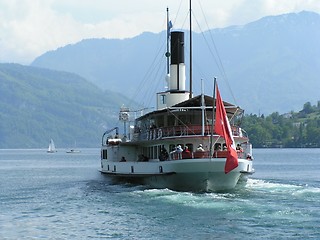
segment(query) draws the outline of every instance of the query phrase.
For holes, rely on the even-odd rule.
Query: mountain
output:
[[[105,130],[114,127],[118,117],[119,109],[123,101],[129,101],[122,96],[108,91],[103,91],[83,78],[75,74],[15,64],[0,64],[0,148],[47,148],[50,138],[54,139],[57,148],[66,147],[74,147],[75,141],[78,147],[99,147],[102,135]]]
[[[219,29],[215,29],[201,33],[194,33],[193,38],[193,87],[195,96],[200,93],[200,79],[204,79],[206,85],[211,84],[213,76],[217,76],[220,87],[224,100],[234,102],[242,107],[249,113],[256,113],[287,112],[300,109],[305,102],[316,102],[319,98],[317,86],[320,74],[320,14],[304,11],[299,13],[293,13],[276,16],[265,17],[257,21],[241,26],[235,26]],[[155,92],[164,90],[165,82],[166,64],[164,56],[166,49],[166,32],[156,34],[145,33],[133,38],[121,40],[115,39],[89,39],[48,52],[35,59],[32,65],[40,67],[77,73],[101,88],[122,93],[131,98],[136,98],[148,105],[153,104]],[[189,49],[186,49],[186,63],[188,64]],[[186,33],[185,46],[189,46],[188,39]],[[231,97],[236,96],[236,103]],[[218,54],[213,50],[218,48]],[[232,92],[228,91],[230,85]]]

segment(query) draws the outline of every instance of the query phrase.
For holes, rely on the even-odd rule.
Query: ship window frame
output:
[[[107,149],[103,149],[102,152],[102,159],[107,159],[107,154],[108,156],[107,152]]]
[[[160,100],[162,104],[166,104],[166,96],[167,95],[163,94],[161,95],[160,96]]]

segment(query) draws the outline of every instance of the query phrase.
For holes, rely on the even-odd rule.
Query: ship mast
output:
[[[189,34],[190,42],[190,67],[189,65],[190,69],[190,77],[189,75],[190,81],[190,87],[189,98],[192,98],[192,15],[191,0],[189,2],[189,20],[190,30]]]

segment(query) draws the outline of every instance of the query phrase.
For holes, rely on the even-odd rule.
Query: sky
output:
[[[128,38],[136,36],[146,31],[158,33],[166,28],[166,8],[169,7],[170,19],[174,24],[173,29],[187,28],[189,0],[0,0],[0,63],[12,62],[29,65],[35,58],[48,51],[89,38]],[[200,0],[193,0],[193,30],[198,32],[213,28],[221,28],[233,25],[242,25],[259,19],[265,16],[276,15],[306,10],[320,13],[320,0]]]

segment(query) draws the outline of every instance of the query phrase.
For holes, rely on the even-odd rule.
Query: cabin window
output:
[[[169,128],[170,126],[174,126],[175,124],[175,117],[171,115],[169,116],[168,117],[168,124]]]
[[[156,128],[155,119],[150,119],[149,124],[149,128],[152,129]]]
[[[161,102],[162,104],[166,104],[166,96],[165,95],[161,95]]]
[[[148,154],[148,148],[144,147],[142,150],[143,155],[148,156],[149,152]]]
[[[160,128],[158,127],[163,127],[164,125],[164,117],[162,116],[160,117],[158,117],[157,120],[157,127]]]
[[[179,120],[177,124],[178,125],[185,125],[187,123],[187,119],[186,115],[181,115],[180,117],[179,115]]]
[[[158,145],[157,148],[157,157],[155,158],[159,158],[161,154],[161,151],[163,147],[163,145]]]
[[[159,155],[157,150],[157,146],[154,146],[153,149],[153,155],[154,153],[153,158],[156,159],[157,159]]]
[[[102,159],[107,159],[107,150],[105,149],[103,150],[102,151]]]
[[[152,158],[152,150],[149,146],[148,148],[148,152],[147,156],[150,158]]]

